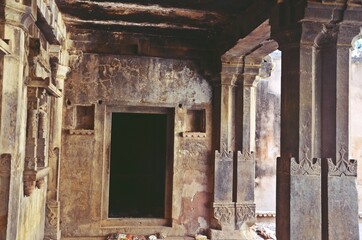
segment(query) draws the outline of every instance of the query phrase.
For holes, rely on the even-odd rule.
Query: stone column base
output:
[[[260,240],[260,238],[254,231],[250,229],[236,230],[227,231],[223,230],[217,230],[211,229],[210,232],[210,239],[213,240],[256,240]]]

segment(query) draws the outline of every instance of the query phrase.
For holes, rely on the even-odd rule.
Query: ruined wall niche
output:
[[[191,138],[205,138],[206,136],[206,110],[201,108],[197,108],[195,109],[186,109],[184,112],[184,130],[181,134],[182,137]]]
[[[94,134],[95,109],[95,105],[94,104],[86,105],[72,105],[72,104],[68,98],[66,101],[66,107],[65,122],[64,127],[65,129],[69,129],[69,133],[71,134],[90,135]]]
[[[94,130],[94,116],[95,106],[93,105],[89,105],[91,106],[76,106],[76,129],[93,130]]]

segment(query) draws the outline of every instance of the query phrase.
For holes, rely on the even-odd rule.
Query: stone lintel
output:
[[[51,82],[49,77],[48,77],[44,79],[38,77],[36,78],[28,78],[27,81],[27,85],[28,87],[41,88],[46,89],[46,90],[51,96],[56,97],[58,98],[62,96],[62,92]]]

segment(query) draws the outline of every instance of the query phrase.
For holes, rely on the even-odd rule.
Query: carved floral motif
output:
[[[237,152],[238,156],[238,161],[254,161],[254,153],[252,152],[250,152],[246,149],[245,148],[243,152],[239,151]]]
[[[214,204],[214,217],[218,220],[219,224],[223,227],[223,226],[232,225],[234,222],[234,204],[230,205],[231,204]]]
[[[233,161],[233,152],[231,151],[227,151],[227,147],[226,144],[223,144],[223,148],[221,152],[220,152],[216,150],[215,153],[215,160],[218,161]]]
[[[237,204],[236,207],[236,222],[238,227],[239,227],[245,223],[245,222],[250,221],[254,222],[255,220],[255,204],[253,203],[243,203],[241,204]]]
[[[357,176],[357,161],[353,159],[347,159],[347,155],[346,157],[347,152],[345,148],[345,147],[342,146],[339,152],[340,156],[336,163],[337,164],[334,164],[332,159],[328,159],[329,172],[328,172],[330,176]]]
[[[57,207],[56,209],[55,207],[50,205],[51,204],[47,204],[46,213],[46,214],[48,221],[49,225],[54,226],[56,226],[58,221],[57,211]]]
[[[290,159],[291,163],[291,175],[320,175],[321,173],[321,159],[319,158],[310,159],[306,158],[302,158],[298,163],[295,158],[292,158]]]

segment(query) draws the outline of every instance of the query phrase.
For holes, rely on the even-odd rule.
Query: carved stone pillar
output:
[[[221,119],[220,136],[221,152],[216,151],[215,158],[214,216],[218,222],[220,230],[211,230],[211,239],[255,239],[255,234],[248,228],[255,223],[254,187],[255,171],[255,164],[253,156],[250,150],[250,137],[252,130],[250,132],[250,127],[255,121],[255,106],[255,98],[254,91],[250,87],[255,88],[244,83],[249,80],[252,75],[254,80],[259,68],[255,68],[255,74],[251,74],[250,69],[244,75],[238,71],[245,69],[240,63],[223,63],[221,94]],[[246,146],[243,155],[240,151],[244,145]]]
[[[282,52],[282,91],[281,126],[281,157],[277,162],[277,239],[358,239],[357,197],[355,175],[351,170],[355,168],[355,162],[348,159],[349,97],[348,93],[349,83],[348,69],[349,61],[349,50],[356,21],[360,23],[361,5],[352,10],[348,6],[351,1],[331,1],[313,2],[301,1],[299,6],[295,6],[288,1],[279,4],[274,19],[272,36],[279,41]],[[319,166],[318,160],[312,160],[314,156],[321,158],[321,174],[318,170]],[[354,17],[348,14],[349,10],[354,13]]]
[[[341,24],[329,23],[324,25],[323,29],[316,39],[316,46],[318,57],[321,67],[320,81],[321,83],[321,104],[322,108],[321,115],[321,154],[323,158],[327,158],[322,163],[322,186],[324,190],[322,195],[323,217],[323,236],[327,239],[358,239],[359,235],[358,226],[358,202],[356,182],[357,170],[357,161],[348,159],[349,153],[349,78],[350,51],[352,39],[359,33],[359,27],[350,23],[346,24],[340,23]]]
[[[233,157],[234,155],[232,150],[234,139],[233,133],[234,111],[234,90],[231,84],[232,75],[222,73],[221,78],[220,93],[221,91],[220,112],[221,110],[220,119],[220,152],[216,150],[215,153],[215,162],[214,193],[214,201],[213,205],[214,211],[214,217],[218,223],[218,228],[223,231],[229,231],[234,230],[235,220],[235,205],[233,201],[234,161]]]
[[[235,149],[237,150],[236,189],[236,229],[247,231],[256,221],[254,197],[255,177],[255,162],[253,153],[255,146],[256,98],[256,86],[257,84],[256,77],[259,72],[261,58],[253,63],[250,62],[248,57],[246,57],[244,65],[244,72],[240,75],[240,80],[237,84],[236,109],[236,144]]]
[[[38,129],[38,111],[39,105],[38,92],[38,88],[28,88],[28,99],[27,134],[26,147],[25,151],[24,174],[23,180],[24,182],[24,196],[30,196],[35,188],[36,173],[35,172],[37,169],[37,151]]]
[[[249,228],[255,223],[255,208],[254,197],[255,175],[255,163],[253,154],[253,150],[255,146],[255,120],[256,114],[255,110],[256,100],[256,77],[259,73],[263,57],[277,49],[277,42],[268,40],[269,26],[268,22],[264,22],[256,31],[251,40],[247,37],[238,41],[236,45],[226,53],[222,57],[221,89],[213,96],[219,96],[220,102],[220,118],[215,117],[214,121],[219,120],[220,126],[220,145],[221,152],[216,151],[215,166],[214,211],[214,216],[219,222],[219,230],[211,230],[211,239],[257,239],[256,233]],[[255,38],[260,32],[264,33],[259,37]]]
[[[319,109],[315,108],[316,88],[317,88],[313,71],[313,53],[314,39],[318,32],[312,30],[319,26],[313,23],[304,22],[300,25],[296,25],[294,29],[290,29],[284,32],[278,32],[275,37],[278,42],[282,52],[281,107],[281,157],[277,162],[277,190],[276,211],[277,239],[308,239],[312,236],[316,239],[321,239],[321,209],[320,198],[321,192],[320,183],[320,179],[314,175],[297,173],[293,171],[292,163],[302,167],[312,166],[312,159],[315,153],[314,141],[316,134],[314,126],[316,117],[316,113]],[[313,211],[308,210],[312,202],[316,205],[311,208]],[[299,192],[304,194],[300,197]]]
[[[60,214],[59,189],[59,176],[61,157],[60,159],[61,143],[62,120],[63,102],[63,96],[53,99],[53,107],[51,113],[53,121],[51,123],[52,132],[49,138],[49,163],[48,163],[50,170],[48,182],[48,187],[46,209],[45,231],[45,235],[44,239],[48,240],[57,240],[61,239],[60,220]],[[56,83],[58,89],[63,89],[64,85],[64,81],[69,70],[69,68],[65,66],[58,64],[58,60],[54,61],[53,60],[52,73],[55,79],[52,82]]]

